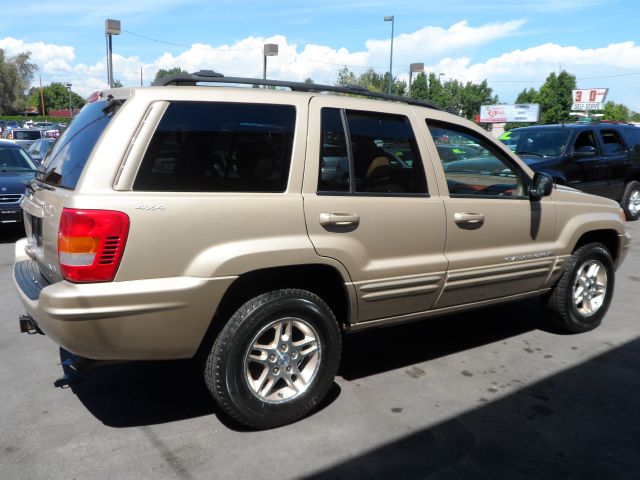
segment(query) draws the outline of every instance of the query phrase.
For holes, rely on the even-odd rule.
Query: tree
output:
[[[387,93],[388,89],[389,73],[380,74],[371,68],[358,76],[346,67],[339,71],[338,78],[336,85],[343,86],[356,85],[364,87],[373,92]],[[398,80],[396,77],[393,77],[392,88],[392,94],[397,95],[405,95],[407,88],[406,82]]]
[[[85,103],[84,98],[74,92],[69,90],[63,83],[55,82],[47,86],[43,87],[44,102],[46,111],[68,109],[71,107],[75,110],[82,108]],[[29,92],[28,103],[31,107],[37,108],[38,112],[42,112],[41,93],[40,88],[32,87]]]
[[[605,104],[604,114],[602,118],[605,120],[617,121],[626,122],[630,120],[631,116],[629,108],[622,104],[617,104],[614,102],[610,101]]]
[[[29,62],[30,52],[24,52],[12,57],[8,57],[3,49],[0,49],[0,115],[14,114],[25,110],[26,104],[24,92],[26,91],[37,69],[36,65]]]
[[[485,80],[478,84],[470,82],[464,84],[457,80],[449,80],[443,83],[432,71],[428,76],[424,73],[418,74],[412,85],[412,97],[425,100],[435,104],[447,111],[471,120],[479,113],[481,105],[497,103],[498,99]]]
[[[113,84],[113,88],[122,88],[124,86],[120,80],[118,79],[114,79]]]
[[[314,84],[314,82],[312,78],[311,77],[307,77],[306,79],[305,77],[304,83],[307,84]]]
[[[180,74],[185,73],[183,74],[189,73],[186,71],[179,67],[175,67],[167,70],[165,69],[160,69],[156,74],[152,83],[152,84],[156,83],[159,79],[172,75]]]
[[[540,105],[540,123],[544,124],[573,122],[573,119],[570,114],[571,108],[573,101],[572,94],[572,90],[576,88],[576,77],[564,71],[557,75],[553,72],[548,76],[545,82],[541,87],[537,97],[537,101]]]

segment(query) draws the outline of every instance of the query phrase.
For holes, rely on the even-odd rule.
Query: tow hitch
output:
[[[37,325],[33,318],[29,314],[19,315],[20,330],[22,333],[26,333],[31,335],[36,334],[40,334],[44,335],[44,334]]]

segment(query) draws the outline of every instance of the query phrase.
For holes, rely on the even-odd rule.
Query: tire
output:
[[[547,316],[549,323],[565,332],[572,333],[579,333],[589,331],[599,326],[609,307],[614,290],[615,278],[615,268],[611,255],[605,246],[599,243],[591,243],[580,248],[575,251],[550,295],[546,298]]]
[[[273,428],[293,422],[313,411],[324,398],[332,384],[340,361],[341,347],[341,334],[334,314],[323,300],[311,292],[294,288],[274,291],[257,296],[240,307],[222,329],[212,347],[205,364],[205,382],[216,403],[232,418],[243,425],[256,429]]]
[[[621,205],[625,213],[626,219],[629,221],[634,221],[638,219],[640,215],[640,182],[636,181],[631,181],[626,186],[622,196]]]

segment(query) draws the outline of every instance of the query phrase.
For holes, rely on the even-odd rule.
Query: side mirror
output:
[[[538,200],[544,196],[548,196],[552,193],[553,185],[554,181],[552,176],[546,173],[542,172],[535,172],[532,184],[529,190],[529,196],[531,200]]]

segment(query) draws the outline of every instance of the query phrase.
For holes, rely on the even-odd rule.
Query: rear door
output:
[[[26,249],[27,254],[36,261],[43,275],[52,283],[62,280],[58,259],[58,229],[60,217],[67,198],[74,190],[86,163],[99,138],[113,115],[112,109],[105,112],[106,101],[98,101],[85,106],[56,143],[46,162],[39,167],[36,178],[27,185],[26,196],[23,204],[25,229],[27,234],[28,243]]]
[[[393,104],[381,106],[371,101],[346,102],[344,97],[315,97],[310,103],[308,144],[303,188],[304,208],[309,237],[319,255],[336,259],[346,267],[357,292],[358,308],[357,322],[362,322],[425,311],[433,305],[442,287],[446,268],[446,261],[443,253],[446,233],[443,203],[437,194],[431,165],[422,161],[426,152],[418,146],[409,108],[404,109]],[[346,103],[352,104],[353,108],[342,108]]]

